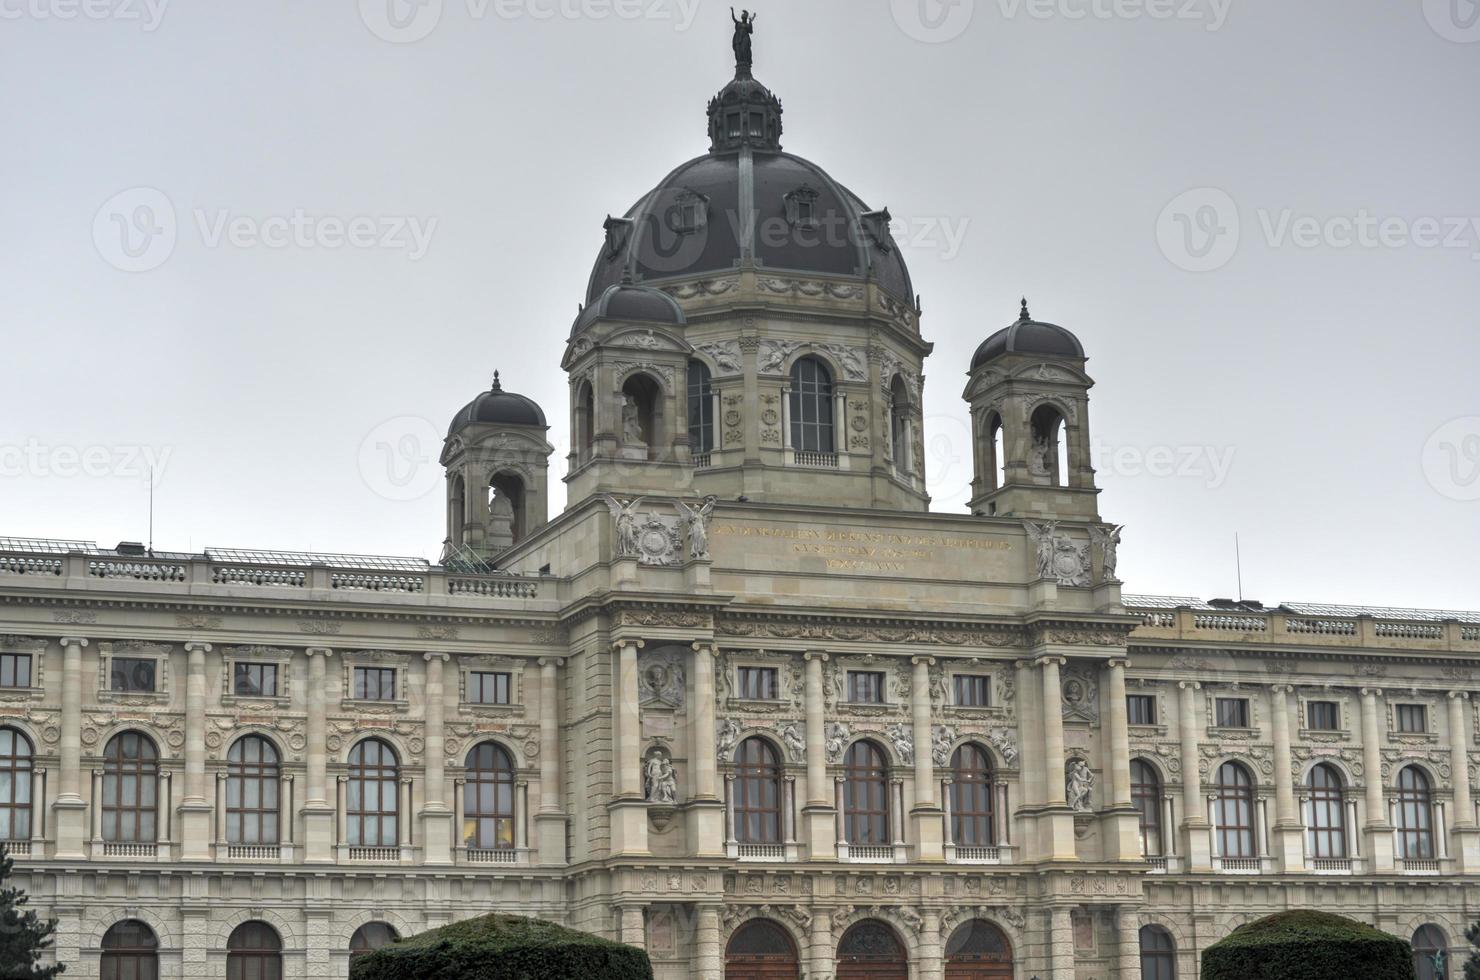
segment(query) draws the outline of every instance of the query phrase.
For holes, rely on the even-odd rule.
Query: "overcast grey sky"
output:
[[[793,0],[760,8],[755,73],[785,101],[785,148],[819,162],[873,206],[891,208],[926,310],[928,458],[936,510],[961,511],[970,467],[961,389],[972,349],[1029,298],[1034,315],[1076,330],[1089,354],[1103,515],[1127,526],[1120,567],[1129,591],[1215,596],[1234,593],[1233,534],[1242,534],[1245,594],[1255,598],[1480,608],[1480,184],[1476,92],[1480,90],[1480,8],[1466,0],[890,0]],[[436,556],[445,530],[435,444],[423,469],[397,487],[373,447],[431,442],[494,370],[547,408],[563,475],[568,395],[558,360],[609,213],[620,213],[675,165],[706,150],[704,103],[731,75],[728,6],[699,0],[352,0],[226,4],[127,0],[0,0],[0,180],[5,404],[0,431],[0,534],[118,540],[146,535],[145,451],[158,457],[157,547],[246,546]]]

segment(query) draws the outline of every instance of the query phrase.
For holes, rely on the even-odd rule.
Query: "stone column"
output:
[[[813,910],[813,916],[808,958],[809,969],[806,975],[809,980],[834,980],[836,973],[836,951],[833,937],[832,914],[827,910]]]
[[[614,854],[647,854],[647,807],[643,796],[641,774],[641,739],[637,657],[643,641],[628,639],[614,643],[611,660],[613,672],[611,690],[614,738],[613,800],[609,805],[612,816],[612,846]]]
[[[1122,906],[1116,911],[1117,939],[1117,949],[1119,964],[1118,977],[1122,980],[1141,980],[1141,963],[1138,913],[1132,907]]]
[[[1208,832],[1207,807],[1201,793],[1200,754],[1200,741],[1201,725],[1197,693],[1201,687],[1196,681],[1179,682],[1179,698],[1178,721],[1181,745],[1181,773],[1183,784],[1183,841],[1182,852],[1189,871],[1211,871],[1211,845]]]
[[[333,844],[335,836],[335,808],[329,800],[327,784],[327,662],[333,651],[327,648],[307,648],[308,668],[306,739],[306,797],[302,813],[304,820],[303,840],[305,863],[334,863]]]
[[[53,806],[57,859],[84,860],[85,815],[87,806],[81,795],[82,771],[81,767],[82,649],[89,643],[86,638],[66,637],[61,640],[63,653],[62,700],[60,727],[58,797]]]
[[[619,915],[620,942],[641,948],[645,948],[645,927],[643,906],[635,904],[625,904],[620,906]]]
[[[1055,980],[1076,980],[1075,953],[1073,933],[1072,910],[1066,907],[1054,907],[1049,910],[1050,927],[1049,934],[1049,957],[1051,964],[1050,976]]]
[[[1271,843],[1272,855],[1280,861],[1283,869],[1289,873],[1304,870],[1304,832],[1298,812],[1294,793],[1290,739],[1290,707],[1288,695],[1293,690],[1290,686],[1277,684],[1272,687],[1274,772],[1276,788],[1276,816]]]
[[[1109,661],[1107,667],[1109,708],[1108,712],[1109,732],[1107,813],[1103,820],[1107,845],[1107,858],[1131,861],[1141,861],[1139,817],[1131,802],[1130,757],[1126,686],[1127,658],[1117,658]]]
[[[211,861],[211,822],[212,807],[206,797],[206,687],[206,653],[212,649],[209,643],[189,642],[184,645],[187,655],[185,769],[185,793],[179,809],[181,820],[181,858],[185,861]]]
[[[914,804],[911,811],[915,844],[915,860],[919,862],[944,862],[942,810],[936,798],[937,790],[932,754],[932,707],[929,670],[935,663],[934,657],[912,657],[912,734],[914,750]]]
[[[1066,662],[1062,657],[1046,656],[1039,660],[1041,676],[1041,712],[1045,800],[1038,836],[1041,855],[1048,860],[1076,860],[1077,852],[1074,831],[1074,814],[1067,805],[1065,778],[1065,741],[1063,721],[1061,667]]]
[[[1394,867],[1394,845],[1384,789],[1381,755],[1381,731],[1379,720],[1381,689],[1364,688],[1360,691],[1362,699],[1361,711],[1366,819],[1364,836],[1370,871],[1392,871]]]
[[[919,939],[919,980],[942,980],[944,972],[944,962],[940,929],[940,911],[933,909],[923,909],[921,913],[921,925]]]
[[[423,860],[426,865],[448,865],[453,863],[454,829],[451,809],[448,804],[445,765],[445,719],[446,699],[445,666],[451,658],[448,653],[428,652],[424,654],[425,667],[424,708],[425,752],[424,801],[421,815]]]
[[[724,973],[720,932],[719,907],[711,905],[700,905],[697,911],[695,938],[694,963],[697,977],[722,977]]]
[[[1468,692],[1453,691],[1448,694],[1448,720],[1452,775],[1454,812],[1451,832],[1455,841],[1451,853],[1459,860],[1459,870],[1467,872],[1480,871],[1480,828],[1476,824],[1470,777],[1468,766],[1472,712]]]
[[[562,807],[559,683],[560,671],[565,663],[563,658],[547,657],[539,659],[540,671],[540,803],[535,817],[538,839],[538,860],[541,865],[562,865],[566,863],[566,815]]]
[[[725,810],[718,792],[716,744],[716,690],[714,663],[717,653],[712,643],[700,641],[693,644],[692,701],[688,707],[690,724],[689,754],[692,785],[692,793],[688,806],[689,845],[698,856],[723,856],[725,852]]]
[[[804,654],[805,668],[805,683],[807,800],[803,810],[809,859],[814,860],[836,860],[836,838],[833,783],[828,779],[825,740],[825,707],[823,666],[829,656],[825,653],[810,651]]]

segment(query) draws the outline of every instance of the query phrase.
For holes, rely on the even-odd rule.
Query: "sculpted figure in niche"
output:
[[[640,409],[637,400],[631,394],[626,394],[623,401],[622,414],[623,440],[625,444],[635,446],[646,446],[642,431]]]
[[[648,756],[644,766],[645,797],[648,801],[663,804],[672,804],[676,802],[676,771],[667,755],[660,750],[655,750]]]
[[[1053,446],[1047,435],[1035,435],[1029,455],[1028,464],[1030,474],[1034,476],[1046,477],[1051,475],[1051,462],[1053,454]]]
[[[1066,767],[1066,799],[1072,809],[1079,812],[1089,812],[1091,808],[1091,796],[1094,780],[1093,772],[1085,759],[1076,757],[1070,760]]]

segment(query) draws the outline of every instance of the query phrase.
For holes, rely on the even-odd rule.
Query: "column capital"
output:
[[[1456,691],[1452,690],[1447,693],[1446,698],[1457,701],[1470,699],[1470,692],[1464,691]]]
[[[1067,663],[1067,658],[1061,655],[1053,654],[1045,654],[1035,658],[1033,662],[1040,666],[1065,666]]]
[[[691,643],[691,649],[697,654],[702,654],[707,653],[716,658],[720,655],[716,645],[712,640],[699,640]]]
[[[445,663],[450,660],[450,654],[443,652],[427,652],[423,654],[423,659],[429,663],[435,660]]]
[[[1129,656],[1114,656],[1105,661],[1107,666],[1112,669],[1126,669],[1129,665]]]
[[[331,656],[335,653],[331,648],[314,646],[305,648],[305,655],[311,658],[315,656],[322,656],[326,658]]]
[[[809,651],[803,652],[803,657],[804,661],[812,661],[814,660],[825,663],[830,659],[830,655],[826,652],[822,651]]]
[[[1179,681],[1178,684],[1179,689],[1195,691],[1200,690],[1202,686],[1200,682],[1194,681]]]
[[[1360,688],[1360,693],[1364,698],[1373,699],[1381,696],[1383,692],[1381,688],[1367,687]]]
[[[929,655],[917,655],[910,658],[911,664],[917,666],[934,666],[936,662],[936,658]]]
[[[86,638],[68,636],[60,638],[59,643],[64,646],[70,646],[87,647],[90,641]]]
[[[626,638],[628,639],[615,640],[611,642],[611,648],[613,652],[621,652],[626,646],[631,646],[640,651],[645,645],[645,641],[640,639]]]
[[[204,653],[212,651],[212,644],[204,641],[188,641],[183,644],[183,649],[190,653],[199,652]]]
[[[543,668],[559,668],[565,666],[565,658],[561,657],[542,657],[538,659],[538,665]]]
[[[1271,691],[1276,694],[1283,695],[1287,695],[1294,692],[1294,686],[1287,683],[1278,683],[1271,685]]]

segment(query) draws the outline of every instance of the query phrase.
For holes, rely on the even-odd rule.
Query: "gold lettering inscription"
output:
[[[769,538],[791,543],[793,554],[815,556],[824,559],[829,570],[903,572],[910,563],[931,561],[942,550],[1012,551],[1013,541],[989,537],[969,537],[821,527],[717,524],[711,533],[717,538]]]

